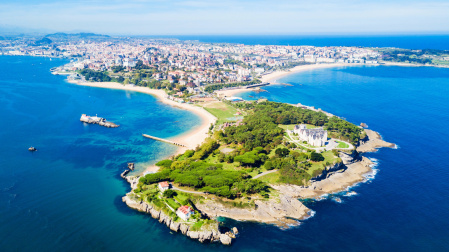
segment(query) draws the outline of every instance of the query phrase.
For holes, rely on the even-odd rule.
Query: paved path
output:
[[[206,193],[203,192],[201,192],[195,191],[185,190],[178,188],[173,185],[172,185],[171,189],[174,190],[176,190],[182,192],[196,194],[202,195]]]
[[[267,174],[272,173],[278,171],[276,169],[274,170],[272,170],[264,172],[253,177],[252,179],[256,179]]]

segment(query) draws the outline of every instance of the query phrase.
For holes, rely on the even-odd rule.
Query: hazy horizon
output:
[[[172,1],[156,0],[132,0],[128,1],[116,0],[109,1],[103,0],[87,1],[20,0],[0,4],[0,32],[20,33],[87,32],[112,35],[139,36],[222,35],[398,35],[428,34],[435,35],[449,35],[449,5],[447,1],[435,0],[430,2],[397,0],[391,1],[366,1],[345,0],[341,1],[327,0],[316,3],[305,1],[280,0],[275,2],[250,0],[240,1],[233,0],[229,1],[181,0]]]

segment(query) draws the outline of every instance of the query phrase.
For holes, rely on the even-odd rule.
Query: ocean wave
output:
[[[324,194],[316,198],[314,198],[314,201],[318,201],[327,200],[329,198],[329,194]]]
[[[391,148],[395,149],[399,149],[401,147],[399,145],[395,144],[394,147]]]
[[[336,198],[338,198],[342,196],[347,197],[358,195],[355,191],[352,191],[352,189],[358,186],[363,183],[368,183],[374,179],[376,175],[379,171],[380,170],[376,168],[379,164],[379,160],[375,158],[368,158],[374,163],[370,165],[371,169],[373,169],[369,172],[363,175],[364,179],[363,181],[359,182],[347,187],[343,190],[335,193],[329,194],[324,194],[312,200],[316,201],[329,200],[329,199],[335,201],[335,202],[340,203]]]
[[[349,197],[358,195],[358,193],[354,191],[348,191],[344,194],[342,195],[345,197]]]
[[[306,220],[314,217],[316,213],[316,211],[312,210],[311,209],[308,213],[309,216],[303,219],[304,220]]]
[[[370,158],[368,159],[374,163],[370,165],[372,171],[365,174],[362,176],[365,178],[363,182],[362,180],[362,183],[365,183],[370,181],[374,179],[376,175],[379,171],[380,170],[376,168],[379,164],[379,160],[375,158]]]
[[[1,192],[5,192],[9,191],[14,187],[16,183],[14,182],[11,186],[5,187],[1,189]]]

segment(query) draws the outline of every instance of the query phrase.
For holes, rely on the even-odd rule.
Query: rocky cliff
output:
[[[167,216],[164,212],[157,210],[151,205],[147,203],[140,200],[135,200],[131,198],[129,193],[121,199],[131,208],[138,210],[138,211],[150,214],[152,217],[156,219],[161,223],[165,224],[171,230],[175,232],[180,232],[184,235],[197,240],[203,243],[206,242],[213,242],[218,241],[225,245],[229,245],[232,243],[232,239],[229,235],[220,233],[218,229],[218,223],[215,229],[202,231],[194,231],[190,230],[190,226],[186,223],[176,222],[169,216]]]
[[[298,223],[295,220],[303,219],[309,216],[310,210],[298,200],[289,196],[281,194],[278,199],[272,199],[264,201],[256,199],[254,208],[245,208],[229,207],[212,200],[207,200],[201,204],[196,204],[196,207],[202,212],[210,217],[217,217],[219,216],[231,218],[237,220],[257,221],[267,223],[272,223],[280,225]]]
[[[271,186],[281,193],[287,195],[291,197],[296,197],[305,199],[308,198],[316,198],[326,194],[332,193],[344,190],[348,187],[353,185],[364,180],[365,179],[364,175],[372,171],[371,167],[373,163],[366,157],[362,157],[361,160],[358,160],[347,165],[342,169],[335,172],[329,176],[322,180],[313,182],[309,186],[286,185],[273,185]]]

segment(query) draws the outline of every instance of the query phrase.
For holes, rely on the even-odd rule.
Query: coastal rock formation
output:
[[[232,243],[232,239],[227,235],[225,234],[221,234],[219,240],[220,238],[220,242],[225,245],[230,245]]]
[[[263,222],[268,223],[282,224],[289,223],[296,223],[290,219],[302,219],[309,215],[310,210],[295,198],[285,195],[280,195],[278,199],[272,199],[264,201],[256,199],[254,208],[245,208],[227,207],[221,204],[211,200],[207,200],[202,204],[196,204],[196,207],[202,212],[210,217],[215,217],[219,216],[226,217],[238,220],[246,220]]]
[[[182,225],[181,223],[179,229],[183,235],[186,235],[189,230],[190,227],[187,225],[182,223]]]
[[[396,145],[395,144],[389,143],[383,140],[382,139],[380,135],[376,132],[371,130],[365,129],[366,134],[366,138],[360,141],[360,145],[357,147],[357,151],[360,152],[376,152],[378,148],[384,147],[388,147],[392,148]]]
[[[336,172],[338,172],[345,168],[346,167],[342,164],[344,163],[336,163],[330,166],[325,167],[325,168],[322,173],[315,177],[311,178],[310,182],[311,181],[318,181],[324,179],[328,177],[332,174]]]
[[[322,195],[344,190],[346,188],[366,179],[362,176],[372,171],[371,167],[374,163],[364,156],[361,161],[355,162],[346,166],[346,169],[342,170],[341,172],[337,172],[322,180],[314,182],[307,186],[285,185],[270,185],[274,188],[282,193],[291,197],[300,198],[314,198],[322,196]]]
[[[188,231],[187,234],[187,236],[193,239],[196,239],[202,243],[206,242],[210,242],[215,240],[213,235],[212,231]]]
[[[174,222],[172,221],[169,228],[170,228],[170,230],[177,232],[179,231],[181,225],[182,224],[178,222]]]
[[[137,210],[141,212],[149,213],[152,217],[156,219],[161,223],[165,224],[169,229],[176,232],[181,231],[182,235],[186,235],[191,238],[199,240],[201,243],[219,241],[223,244],[228,245],[232,243],[232,238],[225,234],[220,233],[218,229],[218,224],[214,227],[215,229],[204,231],[189,231],[190,227],[184,223],[175,222],[172,218],[161,211],[157,210],[147,203],[138,199],[134,199],[128,194],[122,198],[122,201],[128,205],[129,207]]]

